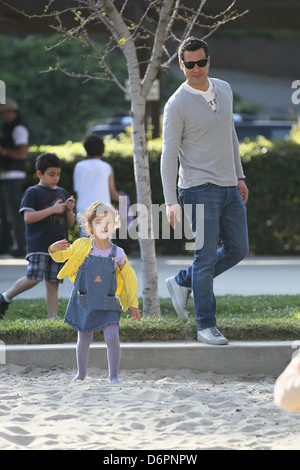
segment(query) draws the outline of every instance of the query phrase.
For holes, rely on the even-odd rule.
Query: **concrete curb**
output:
[[[170,368],[176,370],[189,369],[201,372],[211,372],[223,374],[262,374],[276,376],[280,374],[290,361],[295,348],[295,342],[290,341],[234,342],[234,341],[225,346],[214,346],[202,344],[195,342],[170,342],[166,343],[158,342],[121,343],[121,369],[139,369],[156,368],[162,370]],[[22,366],[31,365],[48,368],[55,365],[62,364],[68,367],[76,368],[76,343],[67,343],[67,344],[25,345],[0,345],[0,356],[2,365],[10,363]],[[107,370],[107,358],[106,345],[100,342],[96,342],[91,345],[88,366]]]

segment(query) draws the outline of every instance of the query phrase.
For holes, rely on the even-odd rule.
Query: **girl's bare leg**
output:
[[[45,282],[46,288],[46,305],[49,319],[50,318],[52,318],[57,317],[58,311],[58,288],[59,284],[55,282],[51,282],[47,281]]]

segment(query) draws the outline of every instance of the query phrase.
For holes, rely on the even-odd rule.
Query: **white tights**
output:
[[[103,329],[104,339],[107,346],[107,352],[109,372],[109,379],[111,383],[120,383],[118,378],[121,352],[119,337],[119,329],[117,325],[111,325]],[[77,364],[78,369],[77,374],[73,380],[84,380],[87,372],[88,355],[93,338],[93,332],[78,332],[78,338],[76,350]]]

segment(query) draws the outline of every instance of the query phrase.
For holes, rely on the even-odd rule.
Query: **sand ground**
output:
[[[113,386],[108,383],[106,370],[89,369],[88,376],[84,382],[71,382],[76,371],[59,364],[50,369],[44,369],[33,366],[20,366],[8,364],[0,366],[0,450],[155,450],[159,449],[178,450],[230,450],[300,450],[300,416],[280,410],[273,402],[274,376],[224,375],[197,372],[190,370],[160,370],[156,369],[134,370],[121,370],[120,378],[123,382],[123,386]]]

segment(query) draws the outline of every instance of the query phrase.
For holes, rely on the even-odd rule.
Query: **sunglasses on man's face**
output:
[[[183,61],[184,65],[187,69],[193,69],[195,67],[196,63],[198,67],[202,68],[206,66],[208,62],[208,58],[206,58],[201,60],[195,61]]]

